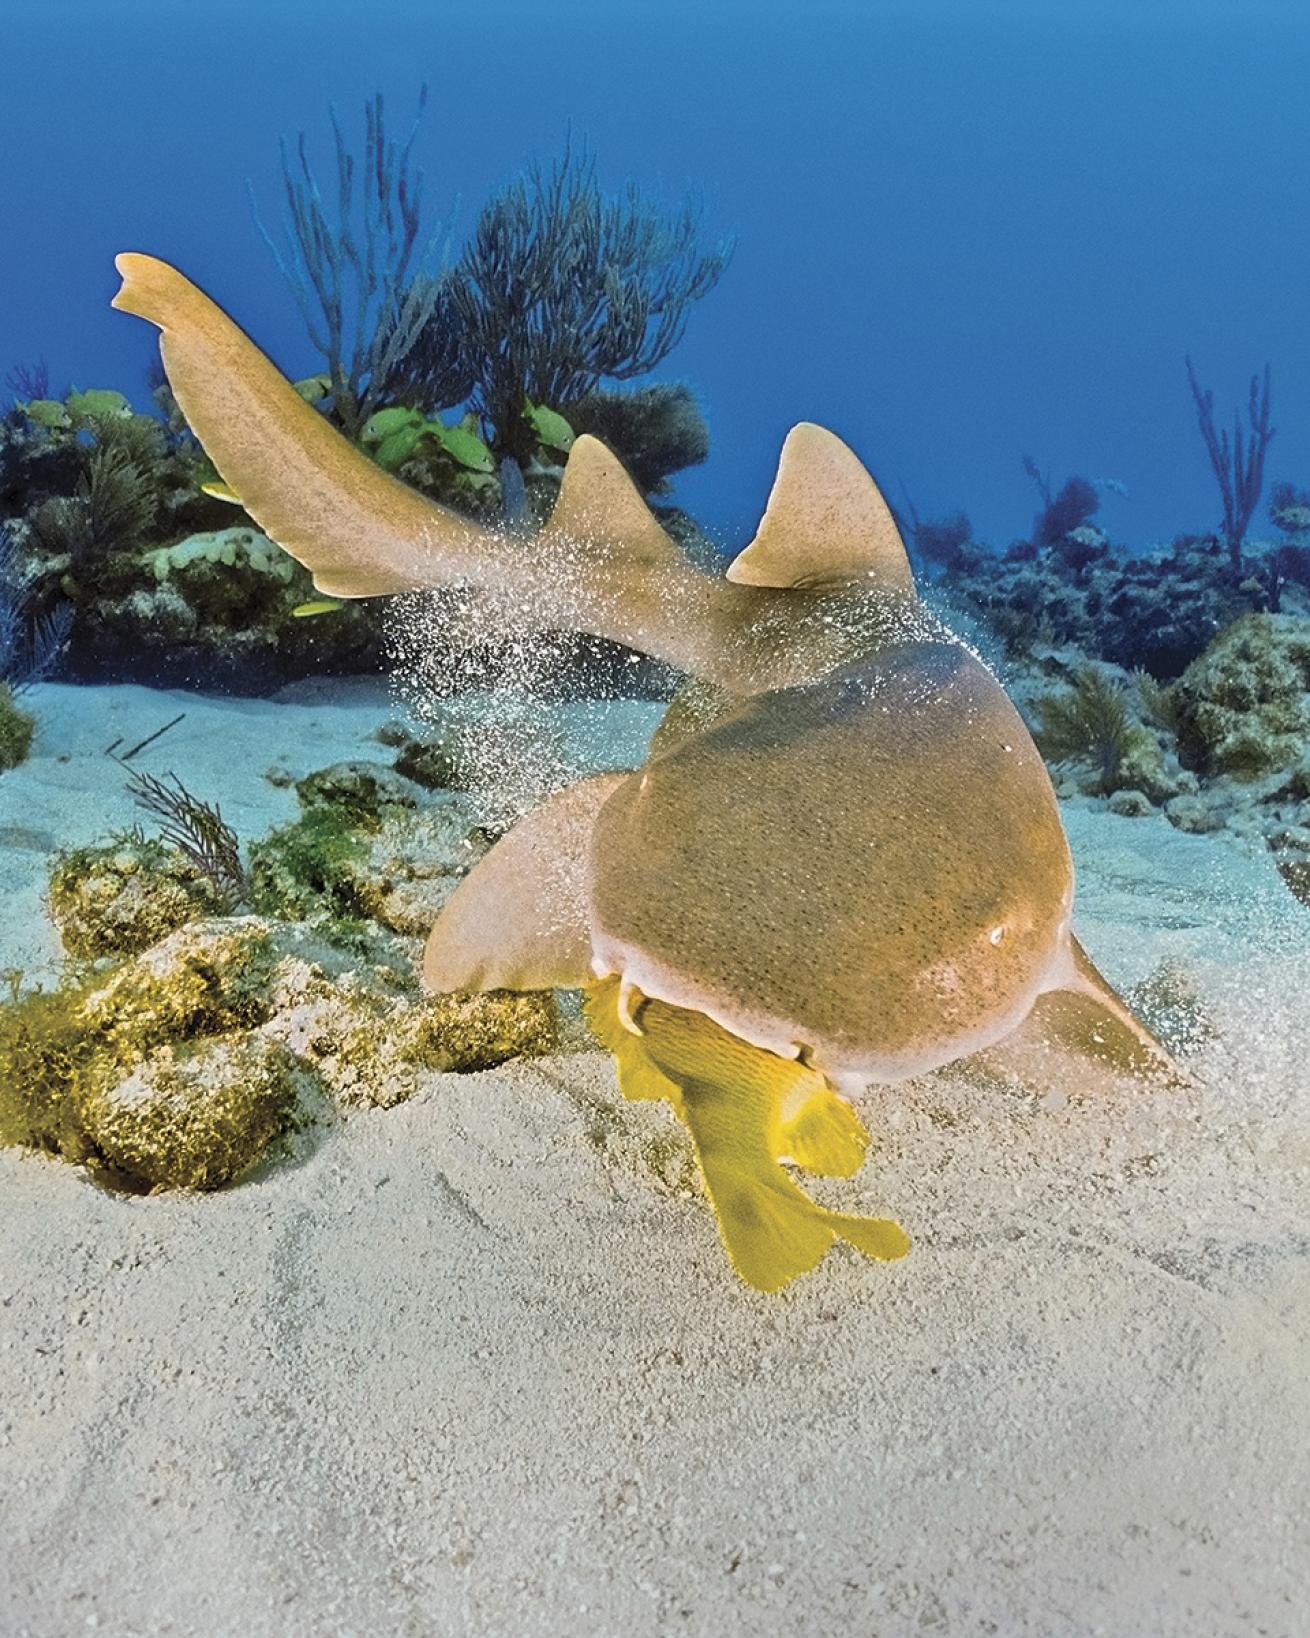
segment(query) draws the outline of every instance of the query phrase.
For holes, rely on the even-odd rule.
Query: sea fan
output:
[[[239,840],[234,830],[223,818],[217,804],[208,804],[188,791],[175,773],[162,780],[143,772],[133,772],[128,784],[129,792],[140,807],[163,821],[159,833],[162,840],[178,850],[212,882],[229,910],[249,897],[249,881],[241,859]]]
[[[20,568],[19,549],[12,530],[7,525],[0,527],[0,679],[14,694],[46,678],[52,673],[63,651],[72,622],[72,605],[62,603],[44,617],[29,619],[27,608],[28,601]]]

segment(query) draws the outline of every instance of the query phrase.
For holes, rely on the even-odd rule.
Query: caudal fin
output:
[[[486,580],[486,558],[496,540],[489,532],[428,500],[379,468],[311,407],[242,330],[205,293],[169,264],[147,255],[124,252],[115,261],[124,282],[112,305],[158,325],[163,363],[180,408],[230,492],[271,538],[310,569],[319,590],[335,597],[358,598],[438,585],[463,577]]]
[[[842,1239],[873,1259],[892,1261],[908,1253],[910,1239],[894,1221],[832,1212],[816,1205],[766,1152],[746,1151],[744,1145],[727,1154],[720,1146],[702,1141],[705,1093],[701,1088],[683,1087],[683,1101],[705,1183],[730,1260],[744,1282],[762,1291],[774,1292],[817,1265],[836,1239]]]

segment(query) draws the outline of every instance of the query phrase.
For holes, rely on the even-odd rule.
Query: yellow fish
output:
[[[874,1258],[892,1261],[908,1252],[910,1240],[895,1222],[827,1210],[815,1204],[790,1178],[780,1162],[787,1160],[815,1175],[848,1177],[860,1168],[869,1144],[868,1132],[852,1107],[814,1070],[744,1042],[699,1013],[623,992],[620,980],[614,976],[589,986],[584,1010],[594,1031],[615,1058],[620,1089],[628,1099],[663,1099],[687,1126],[727,1253],[741,1278],[760,1291],[774,1291],[815,1266],[837,1238]]]

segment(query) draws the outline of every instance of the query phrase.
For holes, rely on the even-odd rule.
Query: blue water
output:
[[[1,187],[6,223],[0,361],[47,359],[54,382],[138,388],[154,344],[147,327],[109,311],[115,250],[139,247],[174,260],[206,286],[294,376],[318,368],[288,294],[249,217],[245,179],[278,217],[278,136],[305,128],[326,163],[329,102],[356,132],[363,98],[381,87],[398,129],[426,78],[432,99],[418,144],[434,217],[462,198],[458,227],[524,160],[557,152],[569,128],[592,142],[605,180],[702,193],[710,226],[737,235],[736,261],[660,374],[692,381],[708,409],[715,443],[710,465],[679,480],[678,498],[731,541],[752,529],[785,428],[800,417],[829,423],[856,446],[896,496],[903,481],[924,515],[965,507],[981,537],[1002,545],[1028,530],[1036,500],[1019,460],[1028,451],[1058,480],[1072,471],[1121,479],[1130,495],[1107,500],[1101,517],[1116,539],[1136,546],[1216,524],[1217,502],[1182,371],[1188,350],[1222,407],[1242,400],[1251,371],[1271,361],[1276,438],[1266,476],[1310,481],[1310,229],[1305,171],[1310,147],[1310,8],[1261,0],[1129,4],[834,0],[806,5],[533,0],[426,4],[164,4],[157,0],[5,0]]]

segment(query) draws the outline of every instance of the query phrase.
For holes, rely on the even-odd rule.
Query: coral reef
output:
[[[284,249],[260,226],[290,284],[324,369],[295,383],[300,394],[390,473],[445,505],[520,530],[545,520],[557,497],[563,462],[578,430],[590,429],[613,442],[645,491],[663,493],[672,474],[707,458],[708,432],[690,387],[672,384],[616,393],[610,386],[649,374],[681,339],[692,306],[714,287],[728,262],[730,246],[702,247],[698,213],[689,205],[668,211],[633,187],[614,199],[601,192],[591,156],[568,149],[553,168],[523,173],[483,208],[472,236],[452,266],[431,270],[437,239],[423,224],[422,176],[412,163],[414,128],[400,144],[390,138],[379,94],[366,104],[363,149],[353,154],[333,114],[336,198],[320,190],[304,136],[281,153],[288,217]],[[376,672],[384,649],[378,602],[319,600],[308,574],[245,517],[194,441],[162,376],[154,393],[161,415],[139,414],[125,394],[100,387],[53,397],[44,371],[10,372],[20,397],[0,420],[0,513],[13,519],[9,553],[18,560],[31,629],[23,638],[28,672],[67,638],[67,671],[74,680],[117,678],[260,694],[305,674]],[[0,586],[0,679],[17,680],[6,656],[16,653],[12,597]],[[461,405],[466,413],[448,424],[441,413]],[[615,678],[630,676],[608,656]]]
[[[682,383],[653,385],[626,392],[596,391],[569,406],[569,420],[575,432],[595,435],[620,457],[636,484],[647,494],[666,494],[673,474],[708,460],[710,449],[709,431],[702,412],[690,387]]]
[[[1225,833],[1269,848],[1289,889],[1310,903],[1310,616],[1246,614],[1224,629],[1174,682],[1164,685],[1145,672],[1088,666],[1077,648],[1034,650],[1013,679],[1015,696],[1049,761],[1059,795],[1105,799],[1113,811],[1132,817],[1160,813],[1177,828],[1197,834]],[[1066,685],[1052,692],[1052,679]]]
[[[1224,542],[1214,537],[1182,536],[1161,553],[1132,557],[1113,553],[1102,543],[1087,558],[1070,551],[1044,550],[1026,544],[1001,556],[969,545],[961,548],[936,585],[947,614],[956,610],[981,621],[1001,638],[1012,657],[1023,659],[1043,647],[1077,646],[1086,657],[1126,669],[1141,667],[1161,681],[1174,681],[1223,629],[1244,614],[1268,609],[1275,552],[1247,553],[1247,573],[1235,577]],[[1310,593],[1290,579],[1282,589],[1281,608],[1288,613],[1310,614]]]
[[[80,681],[127,673],[146,681],[260,692],[307,671],[364,671],[380,664],[381,640],[377,611],[362,604],[346,606],[329,620],[301,620],[295,611],[315,596],[309,575],[249,524],[228,502],[204,491],[214,475],[185,429],[135,411],[122,395],[100,389],[18,404],[0,419],[0,506],[11,515],[9,554],[20,574],[28,632],[24,640],[28,671],[66,646],[66,672]],[[0,649],[14,622],[0,617]]]

